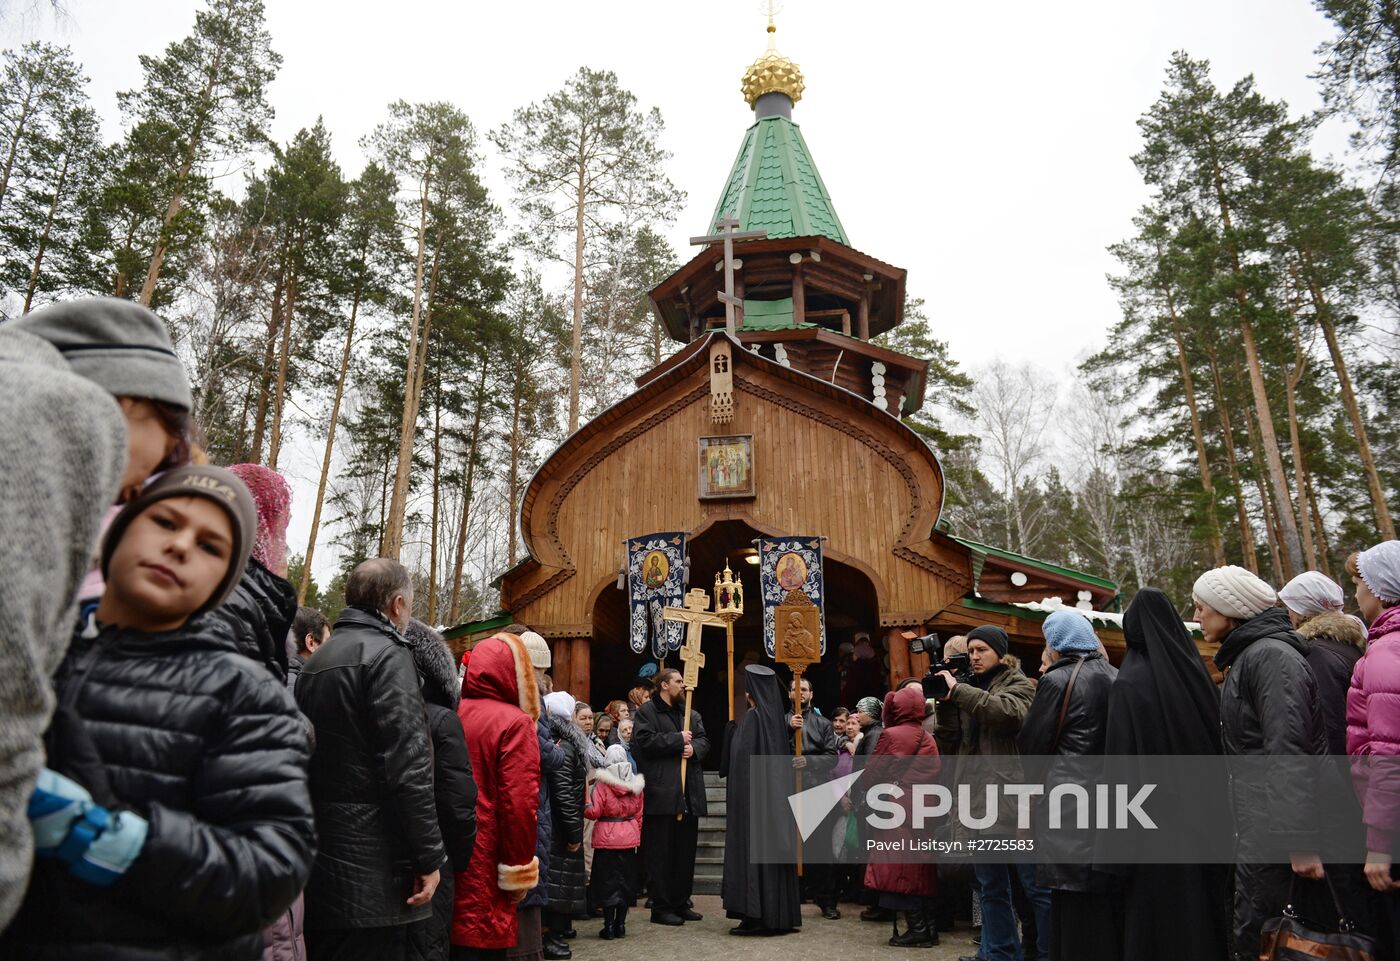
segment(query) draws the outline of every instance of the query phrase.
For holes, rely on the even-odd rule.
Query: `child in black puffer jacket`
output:
[[[29,806],[38,859],[20,915],[5,935],[0,955],[32,961],[250,960],[262,953],[261,931],[291,904],[307,880],[314,851],[314,825],[306,782],[310,746],[294,704],[283,683],[239,652],[235,642],[203,616],[226,598],[244,569],[257,525],[253,503],[241,480],[219,468],[193,467],[170,471],[145,489],[112,523],[101,555],[106,592],[74,644],[55,681],[59,707],[47,738],[48,764]]]

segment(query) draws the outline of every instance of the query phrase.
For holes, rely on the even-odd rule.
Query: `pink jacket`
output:
[[[643,775],[637,774],[624,782],[606,768],[595,771],[596,780],[585,810],[585,818],[597,821],[592,837],[593,849],[626,850],[640,846],[645,782]]]
[[[1368,649],[1355,666],[1347,699],[1347,753],[1353,756],[1398,759],[1381,761],[1372,769],[1365,765],[1353,766],[1354,780],[1368,830],[1367,850],[1390,853],[1393,836],[1400,825],[1400,606],[1386,609],[1370,626]]]

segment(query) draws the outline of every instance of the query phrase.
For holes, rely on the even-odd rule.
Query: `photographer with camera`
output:
[[[967,634],[968,663],[972,674],[960,676],[945,665],[925,679],[925,690],[937,699],[935,736],[940,753],[949,757],[1018,757],[1017,739],[1035,695],[1034,684],[1018,669],[1002,663],[1009,650],[1009,637],[1001,628],[983,624]],[[1048,891],[1035,883],[1034,864],[976,864],[973,868],[981,891],[982,932],[981,961],[1016,961],[1020,958],[1016,922],[1011,895],[1012,874],[1014,870],[1034,910],[1039,957],[1048,957],[1050,901]],[[1014,814],[998,822],[997,828],[1009,834],[1014,826]]]

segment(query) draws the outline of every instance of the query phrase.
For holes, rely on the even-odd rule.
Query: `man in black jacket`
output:
[[[434,796],[433,765],[418,678],[407,641],[401,635],[409,623],[413,593],[409,572],[394,560],[374,558],[357,567],[346,583],[346,605],[333,630],[331,639],[306,661],[296,689],[298,705],[315,727],[317,739],[310,770],[311,792],[322,849],[306,891],[306,926],[309,957],[348,961],[361,958],[394,961],[407,957],[411,925],[428,917],[444,856]]]
[[[802,766],[812,763],[807,759],[818,758],[820,770],[815,772],[819,781],[824,778],[834,764],[837,755],[838,741],[830,721],[812,707],[813,690],[810,680],[803,676],[800,685],[802,712],[800,717],[789,711],[784,718],[790,731],[802,731]],[[821,910],[824,918],[833,921],[842,917],[836,907],[835,876],[834,866],[823,859],[817,859],[807,865],[803,877],[805,892]],[[830,839],[839,810],[834,807],[815,834],[817,839]]]
[[[690,731],[684,731],[684,684],[679,670],[665,669],[658,676],[656,693],[637,710],[631,747],[646,781],[641,852],[652,892],[652,923],[672,925],[701,920],[703,916],[685,906],[692,893],[699,818],[707,813],[704,781],[701,765],[710,748],[699,713],[690,711]],[[683,757],[688,759],[684,790],[681,783],[680,762]]]

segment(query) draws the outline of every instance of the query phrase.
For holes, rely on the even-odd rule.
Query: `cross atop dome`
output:
[[[741,90],[748,104],[762,117],[765,113],[760,104],[765,95],[776,94],[787,99],[785,104],[779,102],[772,105],[790,118],[792,105],[800,100],[805,87],[805,82],[799,66],[793,61],[778,52],[775,39],[774,4],[771,0],[768,4],[768,46],[766,52],[746,70],[742,81]]]

